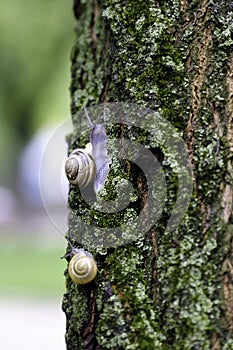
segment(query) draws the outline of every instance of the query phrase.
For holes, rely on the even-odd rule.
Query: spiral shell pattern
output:
[[[81,188],[83,188],[87,186],[95,179],[96,173],[96,166],[94,161],[92,157],[89,153],[82,149],[75,149],[70,155],[67,160],[65,164],[65,169],[66,175],[68,179],[71,184],[79,186]]]
[[[96,262],[91,254],[84,251],[84,250],[80,249],[72,258],[69,263],[68,271],[69,275],[74,282],[81,285],[84,285],[90,282],[96,277],[97,271],[97,266]]]

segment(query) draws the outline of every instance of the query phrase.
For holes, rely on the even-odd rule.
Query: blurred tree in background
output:
[[[40,127],[48,122],[65,120],[69,115],[69,51],[73,40],[72,5],[65,1],[41,0],[14,0],[1,3],[0,20],[0,54],[0,121],[1,125],[0,132],[0,155],[1,159],[0,186],[14,187],[17,176],[18,158],[23,147],[36,131]]]

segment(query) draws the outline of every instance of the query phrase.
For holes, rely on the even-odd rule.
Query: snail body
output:
[[[82,249],[75,249],[75,254],[71,259],[69,263],[68,270],[69,275],[74,282],[81,285],[84,285],[92,281],[96,277],[97,271],[97,265],[95,260],[93,256],[89,253]]]
[[[90,142],[87,144],[85,149],[76,148],[70,155],[66,161],[65,165],[65,169],[66,175],[70,183],[79,187],[79,188],[83,188],[87,187],[90,183],[94,182],[94,190],[96,194],[103,188],[107,179],[109,171],[109,166],[111,163],[111,159],[107,152],[107,136],[104,124],[98,124],[94,125],[91,121],[86,109],[84,108],[85,113],[90,126]]]
[[[84,188],[88,186],[90,183],[94,181],[96,174],[96,166],[94,161],[91,155],[87,150],[89,148],[85,149],[80,149],[78,148],[73,151],[70,155],[66,161],[65,165],[65,169],[66,175],[68,179],[71,184],[76,185],[80,188]]]

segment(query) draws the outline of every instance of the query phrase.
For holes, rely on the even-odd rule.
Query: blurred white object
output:
[[[23,299],[8,299],[6,300],[2,298],[0,301],[0,307],[1,311],[0,318],[0,327],[1,331],[0,344],[0,349],[9,350],[21,349],[26,350],[40,350],[44,349],[55,350],[66,350],[64,334],[65,336],[65,315],[62,311],[60,301],[50,301]]]
[[[7,188],[3,187],[0,187],[0,224],[2,224],[6,222],[11,221],[12,216],[16,207],[16,200],[15,196],[12,191]]]
[[[50,127],[40,130],[26,146],[22,153],[20,160],[20,192],[25,203],[31,207],[56,206],[65,206],[67,201],[68,183],[63,170],[63,161],[67,154],[67,146],[65,142],[65,137],[68,132],[69,122],[67,121],[58,126]]]
[[[28,209],[39,208],[44,208],[50,220],[59,231],[64,235],[67,230],[67,219],[69,210],[68,205],[68,193],[69,185],[65,173],[65,168],[64,164],[67,157],[67,145],[64,138],[72,131],[71,119],[67,119],[57,127],[48,127],[38,132],[25,148],[20,159],[20,181],[19,183],[21,195]]]

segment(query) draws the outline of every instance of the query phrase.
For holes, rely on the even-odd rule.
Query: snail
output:
[[[68,273],[72,280],[76,283],[80,285],[84,285],[89,283],[90,282],[95,279],[97,272],[97,264],[92,254],[84,250],[85,249],[74,248],[70,241],[66,238],[68,242],[71,247],[71,252],[63,256],[62,258],[65,258],[69,256],[73,255],[69,263],[68,268]]]
[[[95,260],[93,256],[89,253],[82,249],[76,249],[76,253],[71,259],[69,263],[68,270],[69,275],[74,282],[78,284],[83,285],[87,284],[92,281],[96,277],[97,271],[97,265]]]
[[[91,155],[88,151],[90,147],[87,145],[88,146],[84,149],[75,149],[70,155],[66,161],[65,165],[65,169],[66,175],[70,183],[74,185],[78,185],[80,187],[78,188],[83,188],[87,186],[93,181],[94,181],[96,174],[96,166],[94,161]]]
[[[68,179],[71,184],[77,185],[81,188],[86,188],[93,180],[94,184],[94,189],[96,194],[103,188],[108,176],[109,170],[109,166],[111,163],[111,159],[107,153],[107,137],[105,128],[104,124],[98,124],[94,125],[91,121],[86,109],[85,107],[84,109],[90,128],[90,143],[88,143],[85,149],[75,149],[70,155],[67,160],[65,164],[65,169],[66,175]]]

